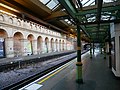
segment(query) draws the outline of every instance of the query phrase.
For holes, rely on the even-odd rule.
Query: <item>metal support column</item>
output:
[[[106,44],[104,42],[104,59],[106,59]]]
[[[93,56],[94,54],[94,41],[93,43]]]
[[[102,55],[102,44],[101,42],[100,49]]]
[[[76,70],[77,74],[77,77],[76,82],[81,84],[82,82],[83,84],[82,73],[82,68],[81,55],[81,42],[80,31],[80,27],[81,26],[77,25],[77,64],[76,62],[77,72]]]
[[[90,58],[92,58],[92,45],[90,40]]]
[[[112,68],[112,64],[111,53],[111,47],[112,49],[111,42],[111,38],[110,29],[109,31],[109,68]]]

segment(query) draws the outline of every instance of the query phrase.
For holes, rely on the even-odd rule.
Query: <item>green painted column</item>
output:
[[[103,46],[104,50],[104,59],[106,59],[106,44],[104,42],[104,48]]]
[[[77,57],[76,70],[77,68],[76,72],[77,76],[76,74],[77,79],[76,77],[76,82],[80,84],[83,83],[82,74],[82,68],[81,55],[81,42],[80,31],[80,27],[81,26],[77,25]]]
[[[92,58],[92,45],[90,40],[90,58]]]
[[[101,42],[100,49],[102,55],[102,44]]]
[[[94,41],[93,43],[93,56],[94,54]]]

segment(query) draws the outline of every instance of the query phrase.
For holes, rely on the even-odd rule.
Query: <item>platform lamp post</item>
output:
[[[80,31],[80,27],[81,26],[77,25],[77,60],[76,67],[77,71],[76,69],[77,75],[76,82],[80,84],[84,83],[83,82],[82,75],[82,68],[81,55],[81,38]]]

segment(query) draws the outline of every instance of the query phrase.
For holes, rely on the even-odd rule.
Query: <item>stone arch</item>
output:
[[[50,46],[52,47],[50,47],[52,52],[54,51],[54,39],[52,37],[50,43],[51,45]]]
[[[17,20],[17,25],[20,26],[21,26],[21,21],[19,20]]]
[[[49,40],[47,36],[45,39],[45,45],[47,54],[48,52],[49,44]]]
[[[33,53],[33,44],[34,36],[31,34],[29,34],[27,38],[28,40],[28,55],[32,55]]]
[[[3,57],[5,57],[5,47],[6,49],[5,44],[5,38],[7,38],[8,34],[7,33],[4,29],[0,29],[0,58]]]
[[[11,36],[14,37],[14,34],[18,32],[22,34],[23,35],[23,39],[27,38],[26,37],[25,33],[20,30],[15,30],[12,34]]]
[[[0,15],[0,21],[4,21],[4,16],[2,15]]]
[[[34,40],[34,36],[31,34],[29,34],[27,38],[29,41],[33,41]]]
[[[22,48],[22,42],[21,41],[23,38],[23,34],[20,32],[16,32],[13,37],[14,41],[13,48],[14,46],[13,50],[14,48],[14,55],[17,56],[17,57],[22,55],[23,54],[22,50],[23,46]]]
[[[4,38],[8,37],[8,36],[7,32],[3,29],[0,29],[0,37]]]
[[[37,39],[37,49],[39,55],[42,51],[42,46],[43,40],[41,36],[40,35]]]

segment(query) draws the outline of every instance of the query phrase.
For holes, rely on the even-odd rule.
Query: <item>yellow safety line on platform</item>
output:
[[[38,82],[38,84],[40,84],[47,80],[51,77],[58,73],[62,70],[68,66],[69,66],[69,64],[64,66],[63,67],[50,75]],[[70,65],[72,63],[71,61]]]

